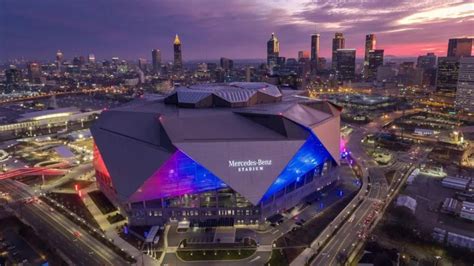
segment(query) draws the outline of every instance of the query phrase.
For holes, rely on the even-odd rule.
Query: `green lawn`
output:
[[[184,261],[195,261],[218,260],[238,260],[247,258],[251,256],[255,253],[256,249],[254,247],[253,249],[231,250],[205,250],[183,251],[177,251],[177,255]]]

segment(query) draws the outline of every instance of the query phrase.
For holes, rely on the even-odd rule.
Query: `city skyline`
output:
[[[317,33],[321,35],[321,56],[331,59],[331,43],[335,32],[344,32],[347,48],[357,48],[358,59],[363,55],[365,34],[375,33],[378,38],[378,46],[386,51],[386,56],[411,57],[432,52],[443,57],[447,50],[446,39],[465,36],[469,31],[469,24],[474,17],[474,4],[464,1],[419,1],[415,3],[396,3],[384,1],[302,1],[292,2],[277,0],[270,3],[260,2],[245,5],[240,1],[212,4],[212,10],[208,1],[192,2],[188,4],[164,1],[115,2],[113,6],[85,1],[71,5],[54,1],[43,2],[40,6],[33,2],[5,2],[0,15],[6,21],[15,23],[1,23],[0,34],[3,38],[0,60],[19,58],[38,60],[51,60],[58,49],[64,52],[65,58],[93,53],[100,59],[116,56],[127,59],[148,58],[151,49],[161,49],[164,60],[171,60],[173,54],[171,44],[176,33],[183,39],[183,60],[214,59],[225,57],[238,59],[265,58],[265,44],[271,32],[275,32],[281,42],[281,56],[296,58],[299,50],[310,50],[310,34]],[[97,16],[101,12],[107,12],[114,16]]]

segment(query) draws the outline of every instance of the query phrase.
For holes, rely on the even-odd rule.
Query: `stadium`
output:
[[[265,83],[236,82],[223,84],[207,84],[178,87],[169,95],[161,99],[136,101],[118,108],[104,111],[91,129],[95,141],[94,154],[94,163],[98,185],[107,197],[127,216],[129,223],[139,225],[163,224],[170,221],[188,221],[195,225],[204,226],[241,224],[246,225],[261,224],[271,216],[296,206],[313,193],[334,181],[331,175],[332,169],[339,164],[340,152],[340,108],[330,102],[310,99],[296,93],[279,90],[276,86]]]

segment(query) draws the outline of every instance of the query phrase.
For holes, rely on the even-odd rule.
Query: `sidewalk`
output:
[[[94,217],[102,230],[105,231],[105,235],[112,240],[115,245],[124,250],[131,255],[134,256],[137,261],[136,265],[160,265],[160,263],[152,258],[144,254],[139,250],[130,244],[120,237],[116,231],[116,227],[126,223],[126,220],[112,225],[107,221],[107,216],[115,214],[116,212],[104,215],[95,204],[87,193],[84,194],[83,199],[86,206]]]

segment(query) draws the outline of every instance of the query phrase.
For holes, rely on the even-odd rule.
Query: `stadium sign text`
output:
[[[268,160],[258,159],[256,160],[245,160],[243,161],[229,160],[229,168],[236,168],[238,172],[247,172],[262,171],[264,170],[266,166],[271,166],[272,164],[272,160]]]

